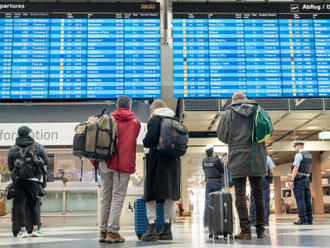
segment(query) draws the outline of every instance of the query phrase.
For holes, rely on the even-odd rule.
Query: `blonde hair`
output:
[[[165,108],[167,107],[166,103],[163,100],[157,99],[151,104],[150,108],[150,112],[152,116],[154,112],[154,111],[159,108]]]

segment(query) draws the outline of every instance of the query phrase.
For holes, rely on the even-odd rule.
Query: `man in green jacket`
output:
[[[256,208],[256,222],[257,238],[265,238],[264,219],[264,206],[262,186],[263,178],[267,174],[266,161],[267,154],[266,152],[265,143],[256,144],[252,150],[252,134],[255,109],[258,104],[247,100],[245,94],[241,92],[236,92],[232,98],[232,103],[221,117],[217,133],[219,140],[228,145],[229,153],[229,169],[234,182],[236,199],[236,207],[239,215],[240,223],[241,233],[235,236],[236,239],[250,239],[252,238],[246,199],[246,180],[248,176]]]

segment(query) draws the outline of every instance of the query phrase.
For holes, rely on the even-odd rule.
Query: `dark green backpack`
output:
[[[272,136],[273,132],[273,128],[272,123],[270,119],[265,112],[265,111],[256,106],[255,108],[255,112],[253,120],[252,141],[252,171],[254,171],[254,158],[255,148],[256,144],[262,143],[269,139]]]
[[[252,135],[252,142],[255,143],[262,143],[269,139],[272,136],[273,130],[272,122],[265,112],[261,109],[257,107],[255,112],[254,119]]]

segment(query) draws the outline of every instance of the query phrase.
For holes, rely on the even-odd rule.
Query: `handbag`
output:
[[[0,198],[0,216],[5,216],[8,212],[6,206],[5,198]]]

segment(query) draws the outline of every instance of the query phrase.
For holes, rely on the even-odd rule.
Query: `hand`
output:
[[[290,182],[289,185],[292,190],[294,187],[294,183],[292,182]]]

